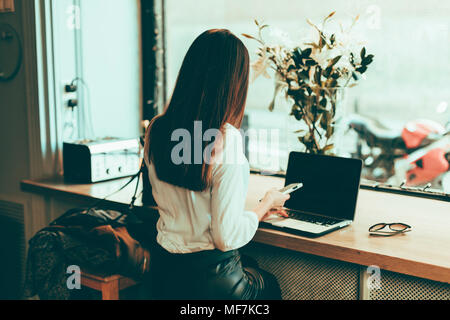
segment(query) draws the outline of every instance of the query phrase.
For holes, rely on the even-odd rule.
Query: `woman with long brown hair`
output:
[[[244,153],[239,129],[243,119],[249,80],[249,54],[243,43],[228,30],[216,29],[204,32],[194,42],[188,51],[182,65],[171,100],[165,111],[151,122],[146,134],[145,157],[154,198],[158,206],[160,218],[157,224],[157,248],[153,251],[151,271],[152,285],[157,292],[155,298],[168,299],[279,299],[281,295],[275,277],[255,266],[243,267],[238,249],[249,243],[255,234],[259,223],[272,209],[282,207],[289,197],[271,189],[252,211],[245,211],[244,206],[248,187],[249,165]]]

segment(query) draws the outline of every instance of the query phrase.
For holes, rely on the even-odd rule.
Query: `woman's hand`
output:
[[[284,207],[284,203],[291,197],[282,193],[275,189],[270,189],[264,197],[256,207],[254,211],[257,215],[260,221],[264,220],[268,214],[272,214],[271,209],[282,214],[283,211],[279,209]]]
[[[266,201],[270,206],[270,209],[283,207],[285,203],[290,197],[290,195],[287,195],[280,192],[276,189],[273,189],[269,190],[261,201],[262,202]]]

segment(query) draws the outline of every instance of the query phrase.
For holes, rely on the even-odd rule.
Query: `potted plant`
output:
[[[364,46],[355,51],[355,43],[348,44],[347,35],[358,20],[359,16],[354,19],[349,29],[346,30],[341,26],[341,33],[327,33],[325,29],[326,24],[336,14],[333,12],[324,19],[321,28],[307,19],[308,24],[317,31],[317,41],[304,43],[291,49],[283,45],[268,45],[263,38],[263,31],[270,26],[255,21],[258,31],[257,36],[242,34],[247,38],[257,41],[260,45],[257,52],[259,58],[252,66],[256,77],[263,75],[268,76],[267,68],[272,68],[275,72],[276,85],[274,98],[269,107],[270,112],[275,108],[275,99],[281,91],[285,91],[287,99],[293,101],[290,115],[301,123],[301,128],[296,133],[306,152],[317,154],[334,154],[336,134],[338,127],[338,118],[339,104],[345,88],[354,87],[373,61],[374,55],[368,54]]]

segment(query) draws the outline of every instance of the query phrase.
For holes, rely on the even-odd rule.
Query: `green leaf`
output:
[[[356,71],[360,73],[361,74],[365,73],[367,71],[367,67],[366,66],[362,66],[362,67],[356,69]]]
[[[334,130],[333,125],[332,127],[331,125],[327,127],[326,131],[326,135],[325,135],[327,139],[331,138],[334,133]]]
[[[357,67],[356,66],[354,58],[354,54],[352,53],[350,53],[350,62],[353,67]]]
[[[361,55],[360,53],[361,59],[364,59],[366,54],[366,49],[364,46],[361,51]]]
[[[314,105],[311,105],[311,113],[312,113],[315,118],[319,112],[318,106],[316,104],[312,104]]]
[[[303,64],[302,52],[300,48],[295,48],[292,54],[292,58],[297,67],[302,66]]]
[[[329,19],[335,15],[336,11],[334,11],[328,15],[324,20],[325,23],[328,19]]]
[[[313,27],[317,30],[319,30],[319,29],[311,20],[307,19],[306,21],[309,25]]]
[[[334,78],[332,79],[337,80],[340,76],[338,72],[334,72],[331,74],[331,78]]]
[[[269,111],[273,112],[272,111],[274,110],[276,99],[283,87],[283,84],[279,81],[277,81],[275,87],[273,98],[270,105],[269,106]]]
[[[332,79],[330,82],[329,87],[334,88],[332,87],[337,87],[337,80],[336,79]]]
[[[328,67],[331,67],[335,65],[342,57],[342,55],[340,55],[332,59],[329,63]]]
[[[322,70],[319,65],[316,69],[316,71],[314,77],[315,82],[320,86],[321,86],[321,82]]]
[[[296,104],[295,104],[292,109],[291,115],[295,117],[296,119],[296,120],[300,121],[302,119],[303,115],[303,113],[300,107]]]
[[[257,40],[256,38],[250,35],[243,33],[242,36],[243,36],[250,39]]]
[[[313,66],[318,64],[315,60],[311,59],[305,59],[304,61],[306,66]]]
[[[311,53],[312,53],[312,49],[310,48],[308,48],[306,49],[302,51],[301,50],[301,55],[303,58],[307,58],[310,57]]]
[[[334,148],[334,144],[329,144],[331,145],[327,145],[327,146],[323,148],[323,152],[326,152],[333,149]]]
[[[336,40],[335,34],[332,34],[330,38],[330,44],[333,45],[334,45],[334,44]]]
[[[320,37],[319,44],[319,48],[321,49],[326,45],[325,34],[324,36],[323,32],[320,31],[319,33]]]
[[[275,99],[273,99],[270,104],[268,108],[270,112],[273,112],[275,107]]]
[[[370,55],[366,57],[362,60],[361,64],[364,66],[367,66],[373,62],[373,58],[374,56],[372,55]]]
[[[320,123],[321,127],[325,130],[327,130],[328,125],[328,121],[329,113],[324,113],[322,116],[321,120],[320,118]]]
[[[299,79],[304,81],[309,79],[309,76],[307,71],[305,70],[300,72],[297,75]]]
[[[323,75],[327,78],[329,78],[331,74],[332,70],[333,72],[333,68],[332,66],[328,66],[323,73]]]
[[[288,73],[292,71],[297,69],[295,65],[290,64],[287,69],[287,71]]]

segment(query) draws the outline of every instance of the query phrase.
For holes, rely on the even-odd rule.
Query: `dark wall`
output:
[[[29,176],[29,157],[27,107],[26,92],[27,90],[24,63],[30,63],[25,57],[16,77],[6,82],[0,82],[0,219],[0,299],[21,299],[23,275],[25,256],[24,223],[24,208],[23,204],[27,203],[30,196],[21,192],[19,182]],[[24,2],[30,0],[15,0],[16,11],[12,13],[0,13],[0,24],[9,24],[15,29],[21,39],[22,47],[31,47],[24,44],[23,18]]]
[[[28,139],[27,116],[26,91],[26,83],[23,63],[16,77],[8,82],[0,82],[0,195],[13,195],[19,197],[21,196],[19,185],[19,181],[29,176],[28,153]],[[15,0],[16,9],[16,13],[4,13],[0,14],[0,23],[6,23],[11,25],[18,33],[23,45],[22,14],[22,3],[29,0]]]

